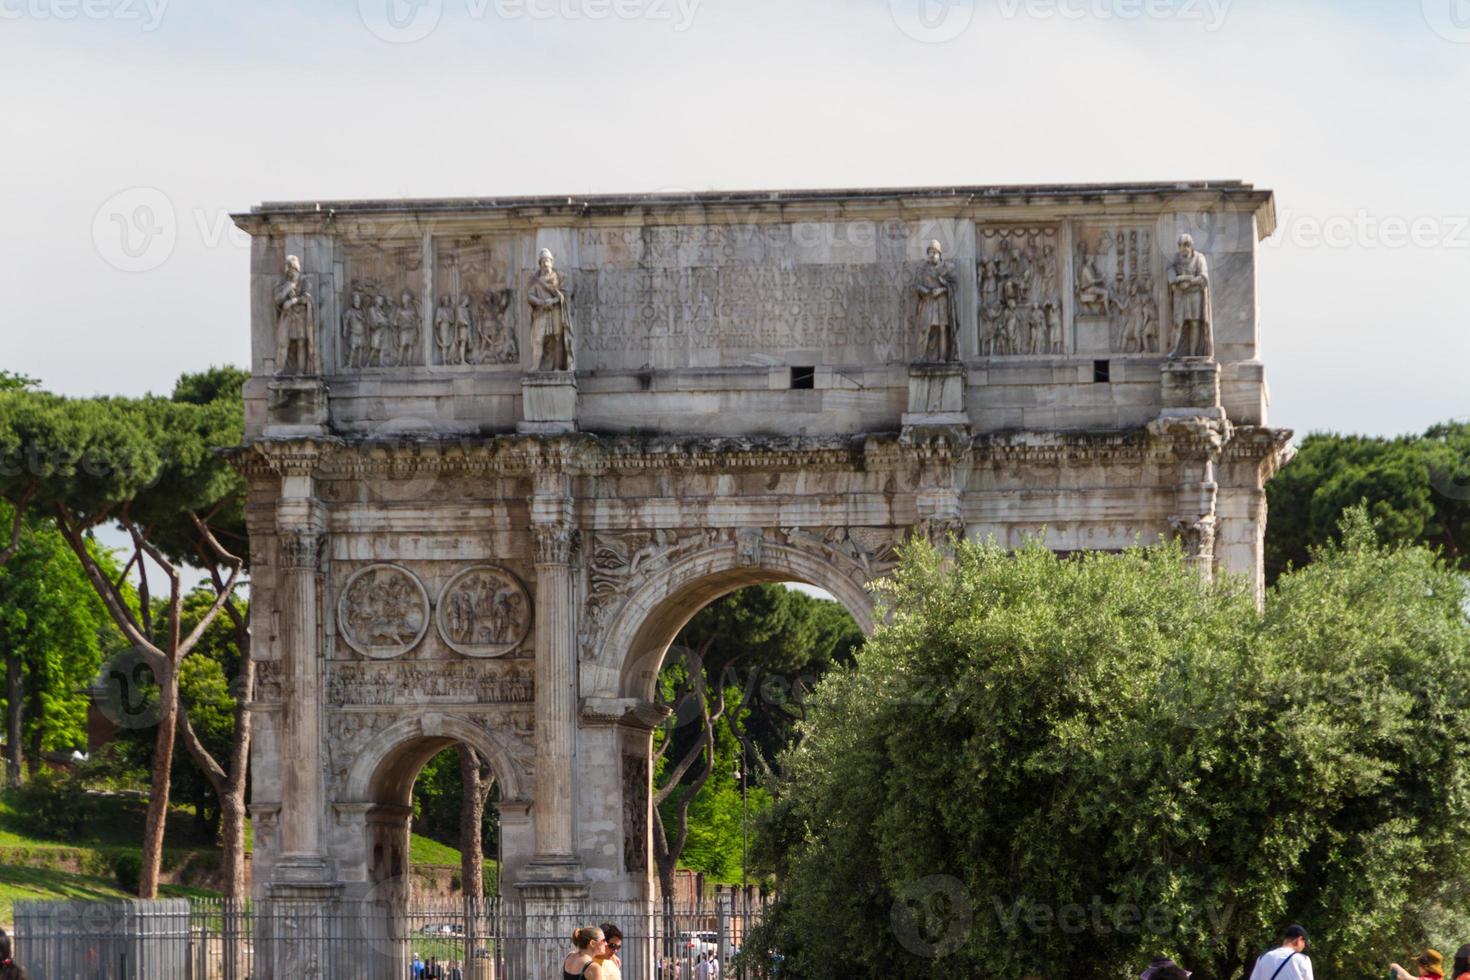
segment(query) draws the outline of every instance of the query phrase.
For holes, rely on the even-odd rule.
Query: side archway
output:
[[[343,802],[400,805],[410,804],[414,778],[426,763],[442,750],[458,743],[469,745],[489,761],[501,788],[502,801],[519,801],[529,799],[529,781],[507,747],[478,724],[453,715],[428,713],[398,722],[380,733],[352,764],[345,781]]]

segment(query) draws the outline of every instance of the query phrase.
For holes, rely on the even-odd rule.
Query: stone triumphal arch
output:
[[[499,782],[505,883],[526,900],[651,898],[649,815],[653,678],[678,628],[709,599],[752,582],[800,580],[828,590],[869,630],[875,613],[865,585],[892,567],[895,546],[911,535],[991,537],[1010,545],[1043,531],[1057,550],[1111,549],[1177,535],[1204,576],[1229,571],[1260,586],[1265,483],[1287,451],[1288,431],[1269,427],[1256,306],[1256,244],[1275,224],[1271,194],[1233,183],[263,204],[235,219],[251,236],[252,378],[246,387],[247,439],[234,458],[249,480],[256,693],[253,798],[257,898],[330,904],[382,894],[406,864],[409,790],[420,765],[446,745],[468,743],[490,761]]]

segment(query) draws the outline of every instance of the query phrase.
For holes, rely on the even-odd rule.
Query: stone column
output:
[[[581,878],[573,835],[574,811],[573,774],[577,708],[575,645],[576,620],[571,559],[575,533],[571,523],[571,502],[564,477],[554,480],[553,492],[536,494],[531,501],[536,573],[535,686],[536,739],[533,818],[536,855],[525,870],[524,883],[573,884]]]
[[[326,870],[319,834],[325,805],[320,752],[321,724],[318,601],[318,578],[320,557],[325,537],[320,503],[310,498],[283,497],[277,505],[277,534],[279,563],[278,600],[281,618],[281,645],[286,687],[283,748],[287,757],[281,771],[280,855],[275,874],[277,881],[323,882]]]

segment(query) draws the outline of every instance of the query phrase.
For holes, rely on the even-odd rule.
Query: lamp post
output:
[[[748,847],[749,843],[748,828],[748,763],[746,742],[743,738],[741,742],[742,748],[741,761],[738,769],[741,782],[742,808],[742,891],[748,884]]]

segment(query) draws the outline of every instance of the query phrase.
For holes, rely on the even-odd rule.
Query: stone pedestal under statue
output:
[[[329,426],[328,387],[319,377],[305,376],[285,376],[275,378],[268,383],[267,421],[264,434],[269,438],[274,438],[325,435]]]
[[[1162,417],[1180,416],[1226,418],[1221,404],[1219,366],[1217,362],[1203,358],[1180,358],[1168,360],[1161,369]]]
[[[517,424],[517,431],[522,434],[551,435],[575,432],[578,397],[575,375],[565,370],[528,373],[522,380],[522,418]]]
[[[909,366],[908,408],[901,420],[903,428],[945,426],[967,426],[969,422],[964,403],[965,369],[959,362],[942,363],[917,363]]]

